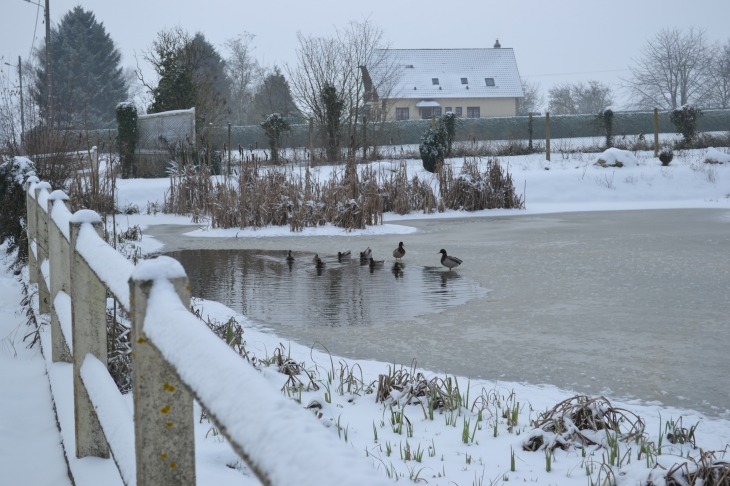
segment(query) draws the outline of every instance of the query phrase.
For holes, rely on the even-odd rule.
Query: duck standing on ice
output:
[[[452,256],[448,256],[445,249],[441,249],[438,253],[442,254],[441,260],[441,264],[449,269],[449,271],[459,266],[463,263],[460,259]]]

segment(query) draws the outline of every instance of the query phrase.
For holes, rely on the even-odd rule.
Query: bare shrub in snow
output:
[[[438,170],[440,193],[443,204],[446,209],[473,211],[478,210],[500,208],[508,208],[521,209],[525,207],[524,197],[517,195],[511,175],[500,163],[498,159],[489,159],[485,165],[480,158],[475,157],[469,158],[465,157],[460,174],[455,177],[453,167],[449,164],[445,164]]]
[[[673,160],[674,154],[671,148],[672,147],[664,146],[659,153],[659,159],[663,166],[668,166],[671,162]]]

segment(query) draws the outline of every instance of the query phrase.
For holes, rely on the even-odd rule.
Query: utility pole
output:
[[[49,0],[45,0],[45,23],[46,37],[45,41],[46,45],[46,74],[47,96],[47,116],[48,126],[52,128],[52,86],[51,63],[51,35],[49,5]]]

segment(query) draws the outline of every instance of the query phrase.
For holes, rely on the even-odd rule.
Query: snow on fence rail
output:
[[[258,372],[208,329],[206,325],[189,311],[190,287],[183,267],[167,256],[141,262],[136,268],[102,239],[102,220],[94,211],[84,210],[71,214],[66,205],[67,196],[61,191],[51,191],[50,185],[32,177],[27,180],[28,237],[31,250],[29,260],[31,281],[38,283],[41,313],[51,313],[52,360],[73,363],[73,385],[76,457],[112,457],[125,485],[191,485],[196,483],[193,402],[196,398],[236,451],[265,485],[386,484],[386,480],[351,449],[325,430],[309,413],[271,387]],[[108,293],[131,315],[134,410],[132,414],[107,369],[106,302]]]

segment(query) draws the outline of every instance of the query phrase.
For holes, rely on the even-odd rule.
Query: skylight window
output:
[[[461,84],[466,85],[464,84],[468,84],[468,79],[466,78],[461,78]]]
[[[439,79],[437,78],[432,78],[432,84],[435,85],[439,85]]]
[[[496,85],[495,84],[494,78],[485,78],[486,86],[492,87]]]

